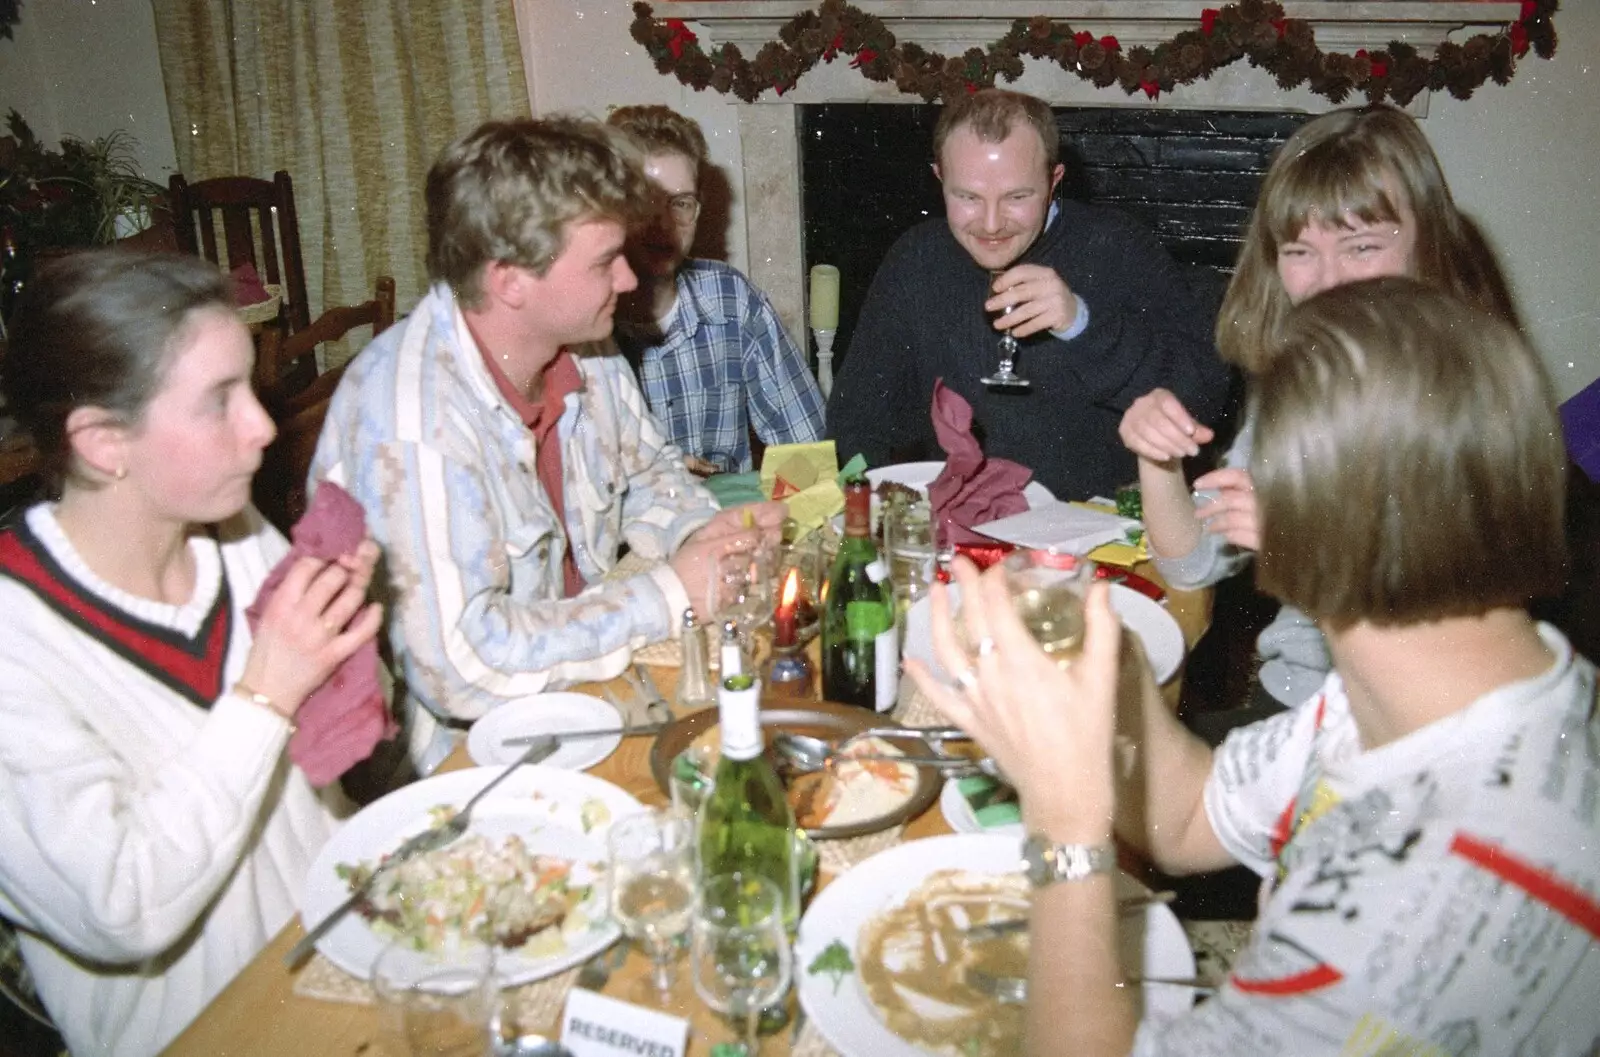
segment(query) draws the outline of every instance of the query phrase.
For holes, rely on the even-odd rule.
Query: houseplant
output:
[[[11,110],[7,119],[8,136],[0,137],[0,315],[9,314],[10,302],[43,256],[103,244],[149,225],[151,208],[164,208],[164,188],[143,176],[135,157],[136,140],[121,129],[89,141],[68,136],[54,151],[43,144],[16,110]]]

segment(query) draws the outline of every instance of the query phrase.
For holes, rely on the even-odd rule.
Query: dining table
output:
[[[284,956],[305,933],[298,915],[228,984],[164,1053],[171,1057],[380,1057],[385,1053],[377,1013],[364,982],[350,978],[343,987],[306,987],[308,974],[340,974],[330,963],[287,968]],[[515,1033],[558,1037],[565,988],[598,983],[601,993],[636,1001],[650,970],[650,960],[630,944],[623,959],[620,952],[602,952],[588,972],[576,968],[563,974],[553,995],[548,981],[527,986],[544,990],[534,1008],[537,1022],[518,1022]],[[587,773],[616,785],[645,805],[665,805],[668,799],[651,771],[652,738],[631,736]],[[715,1045],[735,1038],[726,1022],[696,999],[680,963],[679,984],[657,1008],[690,1021],[688,1057],[709,1057]],[[1182,629],[1186,647],[1191,649],[1210,624],[1211,590],[1181,591],[1167,589],[1152,563],[1143,562],[1131,570],[1165,589],[1164,606]],[[822,1057],[835,1053],[811,1026],[799,1021],[762,1040],[763,1057]],[[953,832],[936,803],[906,822],[897,840],[910,841]],[[675,704],[676,665],[646,665],[654,681],[679,717],[687,713]],[[569,689],[631,701],[635,691],[620,677],[604,684],[582,684]],[[443,771],[473,766],[463,741],[439,768]],[[1176,710],[1182,681],[1182,670],[1161,688],[1169,704]],[[819,890],[833,879],[826,853],[817,881]],[[901,712],[922,696],[913,690],[901,694]],[[920,704],[925,715],[932,706],[923,699]],[[602,962],[615,967],[596,973]]]

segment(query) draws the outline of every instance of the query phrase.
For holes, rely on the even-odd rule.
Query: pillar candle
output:
[[[812,329],[834,331],[838,326],[840,275],[837,267],[825,264],[817,264],[810,269],[809,320]]]

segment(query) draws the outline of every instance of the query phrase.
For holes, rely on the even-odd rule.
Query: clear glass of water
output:
[[[930,502],[925,499],[912,500],[897,495],[884,505],[882,516],[884,548],[889,560],[890,576],[897,612],[897,622],[904,633],[906,612],[931,589],[936,577],[938,552]]]
[[[653,964],[649,983],[658,999],[670,996],[674,983],[673,964],[681,948],[680,939],[689,931],[695,903],[694,827],[692,817],[676,810],[651,810],[614,821],[607,838],[610,858],[610,913],[624,932],[648,954]]]
[[[694,988],[708,1007],[727,1017],[741,1036],[745,1054],[753,1057],[759,1050],[758,1025],[763,1008],[777,1004],[787,993],[793,976],[793,956],[783,919],[781,894],[769,879],[752,874],[737,872],[704,878],[690,936]]]
[[[403,938],[388,945],[374,962],[371,981],[378,1007],[380,1029],[389,1053],[419,1057],[478,1057],[491,1052],[500,1039],[502,1010],[494,947],[465,941],[436,952],[419,951]]]

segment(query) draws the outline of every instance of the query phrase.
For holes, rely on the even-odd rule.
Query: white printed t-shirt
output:
[[[1594,670],[1552,627],[1540,625],[1540,635],[1558,660],[1545,674],[1501,687],[1458,712],[1380,748],[1363,753],[1340,676],[1331,673],[1321,693],[1289,712],[1232,733],[1217,752],[1203,798],[1212,826],[1230,854],[1268,879],[1270,890],[1252,939],[1219,995],[1176,1021],[1141,1024],[1134,1054],[1235,1055],[1466,1057],[1588,1055],[1600,1048],[1600,727]]]

